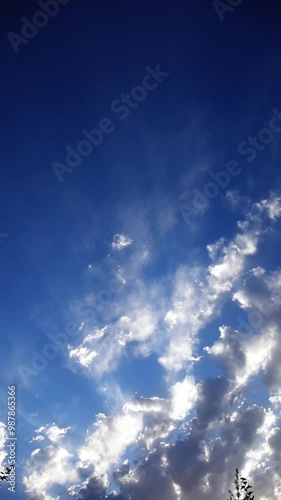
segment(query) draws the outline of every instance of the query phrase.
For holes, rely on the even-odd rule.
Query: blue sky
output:
[[[1,17],[1,53],[4,69],[1,79],[2,111],[2,163],[0,238],[0,261],[2,282],[1,325],[0,460],[3,469],[7,463],[7,386],[17,386],[17,487],[13,494],[2,484],[1,498],[46,500],[57,499],[184,500],[225,499],[237,466],[252,480],[258,500],[280,499],[281,428],[280,311],[281,280],[280,257],[281,178],[280,170],[281,112],[280,75],[280,16],[276,7],[246,0],[224,12],[222,21],[210,0],[169,5],[79,1],[49,2],[52,15],[38,16],[44,2],[11,2]],[[27,28],[23,25],[34,19],[46,26]]]

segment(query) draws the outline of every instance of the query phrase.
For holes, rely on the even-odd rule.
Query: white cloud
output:
[[[61,438],[65,436],[67,432],[71,429],[71,427],[61,428],[60,428],[54,423],[52,424],[47,424],[46,426],[42,426],[34,432],[38,435],[34,437],[33,437],[30,443],[44,441],[46,437],[53,443],[57,443]]]
[[[112,408],[112,415],[98,415],[97,422],[87,431],[84,444],[76,446],[78,461],[75,457],[77,476],[68,491],[75,497],[81,488],[92,491],[92,497],[114,498],[113,494],[106,496],[105,490],[113,476],[115,483],[120,486],[121,498],[142,498],[170,500],[206,500],[210,498],[224,500],[237,466],[259,486],[261,498],[277,500],[279,493],[278,479],[281,435],[278,419],[281,407],[280,329],[281,321],[281,271],[268,272],[262,267],[251,268],[253,255],[257,254],[260,241],[269,232],[267,226],[281,215],[280,201],[273,197],[251,205],[244,221],[238,222],[237,231],[229,241],[222,237],[207,247],[211,263],[204,266],[179,266],[168,286],[159,281],[143,282],[139,274],[133,283],[126,285],[124,294],[105,311],[103,321],[95,320],[94,328],[89,329],[85,320],[83,340],[75,347],[69,345],[68,354],[71,362],[82,366],[85,373],[98,378],[101,393]],[[120,365],[123,356],[146,356],[156,352],[158,361],[165,370],[167,397],[144,397],[125,393],[111,382],[110,374]],[[41,492],[49,496],[55,483],[49,471],[57,454],[61,453],[68,469],[73,460],[69,447],[55,449],[47,447],[45,452],[36,450],[32,459],[38,458],[36,468],[27,480],[33,488],[38,475]],[[237,319],[229,315],[219,328],[210,323],[219,317],[227,300],[231,306],[248,315],[253,330],[246,334],[239,331],[234,323]],[[251,400],[255,398],[251,384],[259,374],[269,391],[268,407],[247,403],[248,392],[251,388]],[[192,372],[195,362],[204,362],[209,357],[215,360],[221,375],[196,381]],[[54,424],[38,429],[37,433],[55,442],[64,436],[69,428],[60,429]],[[212,344],[199,353],[199,340],[205,341],[202,334],[208,324],[212,329]],[[41,467],[43,455],[47,457],[48,479]],[[131,463],[136,453],[139,463]],[[124,269],[122,276],[127,276],[128,270]]]
[[[274,346],[274,332],[268,331],[263,335],[241,336],[239,331],[234,330],[226,326],[219,327],[220,333],[220,339],[214,343],[212,347],[205,347],[206,352],[220,361],[225,369],[228,376],[234,376],[237,384],[242,385],[246,384],[250,377],[258,374],[260,370],[265,369],[267,363],[271,356],[271,353]]]
[[[29,442],[31,443],[36,442],[40,442],[45,440],[45,437],[41,435],[37,435],[39,436],[34,436]]]
[[[122,234],[118,234],[114,235],[112,244],[111,245],[114,251],[115,250],[121,250],[129,246],[133,243],[133,240],[126,236]]]
[[[99,354],[95,351],[91,351],[88,347],[81,347],[73,348],[70,346],[68,346],[70,359],[74,359],[78,361],[82,366],[87,368],[90,367],[93,361],[96,357]]]
[[[183,420],[194,406],[197,400],[198,395],[198,391],[193,377],[186,377],[181,381],[172,386],[170,390],[171,394],[171,418],[176,419]]]
[[[270,395],[269,400],[273,407],[276,412],[280,411],[279,412],[280,416],[281,414],[281,387],[280,390],[274,391],[273,390],[271,397]]]
[[[79,457],[81,462],[81,466],[88,467],[90,463],[94,466],[96,476],[106,475],[113,464],[117,464],[128,445],[135,442],[142,427],[142,415],[125,413],[123,415],[112,417],[107,417],[100,415],[98,420],[94,426],[94,430],[89,432],[85,444],[79,450]]]
[[[73,468],[73,456],[65,447],[50,445],[43,449],[37,449],[32,452],[30,457],[26,464],[26,474],[23,478],[23,482],[26,488],[26,492],[30,499],[54,500],[53,494],[50,494],[50,490],[58,485],[67,487],[67,485],[77,481],[78,476],[74,466]],[[59,500],[60,496],[55,496],[55,498]]]
[[[257,203],[257,207],[258,207],[262,210],[266,211],[270,219],[274,221],[281,216],[281,198],[273,193],[272,192],[269,198],[270,199],[265,199],[263,200],[259,203]]]
[[[206,247],[213,263],[207,268],[180,266],[174,274],[172,295],[168,300],[159,284],[146,284],[137,279],[134,283],[135,290],[129,287],[126,291],[120,302],[116,302],[110,310],[111,315],[108,319],[107,331],[101,342],[89,335],[76,347],[69,346],[69,353],[71,358],[96,376],[100,376],[117,368],[129,345],[133,341],[137,342],[133,351],[136,356],[147,356],[152,352],[156,352],[160,363],[168,371],[178,371],[187,366],[192,367],[193,363],[199,359],[197,352],[198,337],[201,330],[220,314],[223,304],[242,278],[247,268],[247,259],[256,253],[260,239],[266,231],[264,227],[264,216],[268,213],[269,207],[275,207],[279,204],[273,198],[251,205],[244,221],[238,223],[238,232],[228,243],[223,237]],[[238,289],[234,293],[234,299],[243,301],[241,293]],[[153,334],[157,331],[157,337]]]
[[[115,306],[110,309],[111,316],[107,325],[102,327],[98,326],[89,332],[78,346],[74,347],[70,344],[68,347],[69,358],[76,364],[78,363],[92,375],[99,378],[105,374],[113,371],[118,368],[122,358],[125,355],[127,346],[133,342],[145,346],[152,338],[156,330],[160,311],[155,309],[149,302],[150,297],[145,295],[145,291],[141,286],[139,290],[133,291],[128,291],[127,300],[121,299]],[[136,346],[135,351],[136,355],[140,355],[140,351]],[[154,293],[151,289],[150,296]]]
[[[213,263],[207,270],[202,268],[179,268],[176,273],[174,281],[174,289],[172,299],[173,307],[168,310],[164,318],[172,334],[169,341],[169,346],[160,358],[161,364],[168,370],[178,371],[187,365],[191,366],[194,360],[195,350],[199,333],[214,317],[219,316],[222,306],[227,297],[246,270],[247,258],[256,253],[260,237],[263,233],[263,221],[262,214],[264,207],[258,207],[258,215],[256,215],[257,207],[253,205],[244,222],[238,224],[239,231],[230,242],[226,242],[224,238],[220,238],[217,242],[206,246]]]
[[[72,427],[60,428],[54,424],[53,424],[46,429],[46,435],[50,440],[50,441],[55,443],[59,441],[71,428]]]
[[[154,413],[162,413],[169,412],[170,408],[170,404],[168,400],[161,398],[155,397],[147,398],[139,397],[135,397],[126,403],[123,408],[127,412]]]

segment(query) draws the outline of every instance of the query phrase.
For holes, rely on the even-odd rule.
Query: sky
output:
[[[254,486],[256,500],[278,500],[281,496],[281,299],[280,243],[281,239],[281,94],[280,53],[281,11],[277,3],[248,0],[169,2],[125,2],[78,0],[12,1],[2,9],[0,22],[2,71],[0,83],[2,116],[0,250],[1,285],[0,320],[1,343],[0,438],[0,472],[11,464],[11,443],[15,443],[15,482],[3,482],[0,497],[6,500],[110,500],[226,500],[238,467]],[[8,417],[8,397],[16,398],[15,431]]]

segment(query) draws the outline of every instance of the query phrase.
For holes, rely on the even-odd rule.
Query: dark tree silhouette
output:
[[[230,496],[228,500],[254,500],[255,496],[254,497],[253,487],[248,483],[247,479],[241,476],[238,469],[236,469],[236,475],[234,483],[235,484],[236,494],[234,495],[231,490],[229,490]]]
[[[6,470],[4,472],[0,472],[0,487],[2,486],[2,482],[7,480],[12,469],[7,467],[6,466]]]

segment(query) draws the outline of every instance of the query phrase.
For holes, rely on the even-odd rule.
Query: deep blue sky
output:
[[[1,93],[2,139],[0,232],[7,235],[0,243],[1,295],[0,311],[1,345],[1,421],[5,423],[6,385],[16,383],[18,392],[19,475],[25,473],[21,461],[31,455],[30,445],[35,429],[54,423],[59,427],[71,426],[71,446],[80,447],[97,414],[115,415],[132,396],[169,398],[171,387],[191,372],[185,364],[172,375],[162,359],[170,337],[161,335],[165,325],[165,314],[177,301],[183,268],[195,274],[200,267],[206,277],[210,263],[206,247],[223,237],[234,242],[238,220],[251,218],[252,203],[278,195],[280,188],[280,138],[277,134],[251,164],[236,151],[239,144],[268,125],[273,115],[272,108],[281,110],[280,9],[273,3],[244,1],[220,21],[210,0],[167,3],[71,0],[26,44],[21,44],[16,55],[7,37],[8,32],[21,33],[23,15],[30,19],[39,8],[35,1],[17,3],[12,1],[1,12]],[[30,366],[33,348],[41,352],[48,341],[48,333],[62,332],[69,321],[84,322],[84,331],[68,343],[78,348],[88,332],[109,324],[117,343],[123,327],[118,322],[124,315],[133,317],[139,305],[142,318],[146,307],[155,309],[155,324],[148,345],[136,335],[116,365],[101,375],[72,364],[66,347],[41,373],[24,384],[17,368],[22,365]],[[192,204],[193,189],[203,190],[210,178],[208,171],[224,170],[229,160],[238,160],[242,170],[191,224],[187,224],[180,209],[181,203]],[[116,129],[70,174],[65,173],[60,184],[51,165],[55,161],[65,164],[66,146],[74,148],[83,137],[81,130],[96,128],[103,118],[110,118]],[[280,267],[278,222],[269,232],[270,220],[261,221],[259,251],[247,256],[247,266],[239,271],[239,289],[252,268],[262,266],[269,274]],[[219,338],[219,326],[228,324],[237,329],[238,306],[230,300],[237,287],[218,302],[216,314],[198,330],[197,355],[203,355],[204,347],[213,345]],[[149,66],[154,69],[158,66],[169,75],[122,121],[111,109],[112,102],[141,84]],[[93,294],[106,289],[111,278],[122,272],[127,282],[91,319],[78,312],[79,305]],[[220,376],[230,377],[214,358],[196,363],[192,373],[197,383]],[[263,405],[269,397],[259,374],[259,396],[249,398],[249,404]],[[124,235],[133,242],[120,251],[112,246],[115,234]],[[225,191],[240,192],[237,210],[231,211],[229,199]],[[26,498],[20,477],[16,498]],[[109,386],[110,397],[100,390],[104,384]]]

